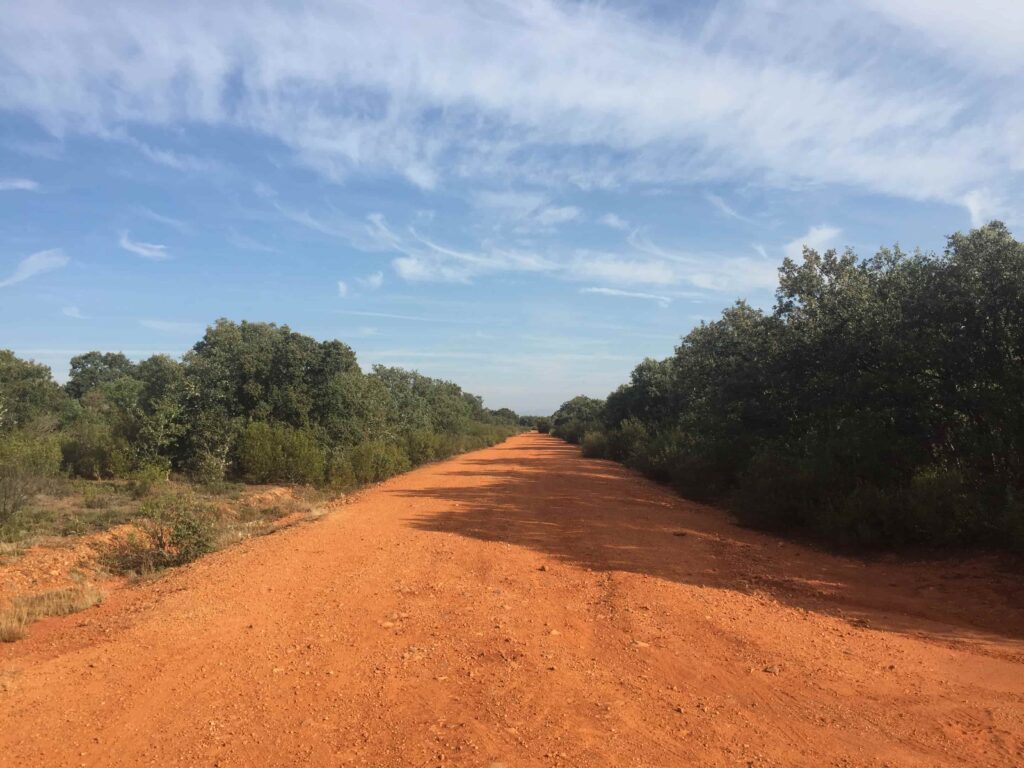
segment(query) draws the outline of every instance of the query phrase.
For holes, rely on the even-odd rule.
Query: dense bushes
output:
[[[557,436],[571,443],[579,443],[588,431],[600,429],[602,424],[603,404],[600,400],[583,396],[578,396],[562,405],[552,418],[551,432]]]
[[[253,422],[244,429],[238,438],[236,456],[237,467],[242,478],[249,482],[264,483],[284,482],[291,483],[320,484],[324,479],[325,465],[325,453],[309,430],[293,428],[283,424],[260,422]]]
[[[739,301],[714,322],[701,324],[682,339],[673,357],[663,361],[645,360],[603,404],[579,397],[569,401],[553,416],[553,432],[574,443],[582,440],[586,453],[617,459],[695,496],[729,501],[743,520],[754,525],[807,531],[831,542],[853,545],[984,544],[1024,548],[1024,329],[1024,248],[1000,223],[953,236],[942,256],[885,249],[866,261],[851,253],[805,251],[802,263],[784,261],[774,310],[768,314]]]
[[[352,449],[349,454],[349,460],[355,481],[361,484],[378,482],[391,476],[405,471],[410,468],[410,460],[399,445],[379,440],[371,440],[359,444]]]
[[[0,433],[0,526],[6,522],[24,506],[26,502],[43,489],[47,481],[58,474],[60,467],[60,448],[55,436],[47,434],[34,434],[22,431],[5,434]]]
[[[89,352],[72,358],[69,382],[62,388],[51,380],[49,369],[0,349],[0,516],[21,505],[58,466],[72,475],[90,479],[125,479],[140,499],[173,470],[202,483],[219,483],[227,476],[248,481],[325,484],[341,489],[382,479],[413,466],[492,444],[519,429],[519,417],[509,409],[487,410],[480,399],[452,383],[396,368],[378,366],[364,375],[351,349],[339,341],[319,341],[273,324],[219,320],[180,361],[159,354],[135,364],[121,353]],[[48,464],[42,468],[33,450],[47,454]],[[22,439],[29,433],[47,438]]]

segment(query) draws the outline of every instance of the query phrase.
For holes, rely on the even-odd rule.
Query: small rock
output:
[[[763,672],[774,675],[779,675],[783,668],[779,665],[768,665],[763,668]]]
[[[548,571],[548,566],[546,565],[541,565],[538,569],[539,571],[544,572]]]

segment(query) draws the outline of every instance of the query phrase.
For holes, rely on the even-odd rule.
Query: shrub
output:
[[[82,485],[83,506],[88,509],[93,510],[106,508],[111,502],[112,495],[106,487],[102,484],[93,485],[87,481],[79,481]]]
[[[112,536],[108,541],[97,545],[98,561],[111,572],[142,574],[191,562],[215,549],[217,524],[210,510],[198,504],[192,497],[184,495],[166,495],[154,499],[143,505],[141,512],[144,516],[138,530]]]
[[[358,483],[363,484],[378,482],[399,473],[406,471],[410,468],[410,462],[401,447],[395,444],[378,440],[362,442],[353,448],[349,456],[354,476]]]
[[[236,453],[238,467],[241,474],[247,481],[264,483],[281,482],[317,484],[323,482],[326,462],[324,453],[310,430],[293,428],[286,425],[262,422],[253,422],[246,427],[239,437]]]
[[[536,423],[536,427],[537,431],[541,434],[549,434],[551,426],[550,420],[546,418],[539,418]]]
[[[406,452],[412,465],[417,466],[431,461],[438,457],[438,436],[427,430],[414,430],[407,435],[406,444]]]
[[[581,443],[582,455],[591,458],[607,458],[609,448],[608,439],[604,432],[600,431],[590,431],[585,434]]]
[[[647,451],[650,438],[647,427],[638,418],[630,417],[621,422],[618,429],[608,433],[608,457],[624,463],[645,472],[645,465],[650,464],[650,457],[645,455]]]
[[[349,456],[344,450],[336,449],[331,455],[327,464],[326,477],[326,483],[330,488],[338,490],[345,490],[355,487],[358,483]]]
[[[191,456],[187,465],[187,474],[192,481],[204,485],[216,485],[224,482],[227,462],[225,458],[220,452],[205,449],[196,452]]]
[[[60,450],[58,442],[52,435],[32,435],[21,431],[0,436],[0,524],[4,523],[23,507],[33,496],[41,491],[60,472]]]
[[[128,489],[133,498],[140,499],[150,494],[155,486],[161,485],[167,481],[169,469],[165,464],[147,463],[130,473],[128,479]]]
[[[86,478],[97,479],[125,474],[130,464],[128,448],[123,442],[115,438],[109,424],[94,416],[83,416],[77,420],[65,434],[62,449],[64,465],[75,475]]]

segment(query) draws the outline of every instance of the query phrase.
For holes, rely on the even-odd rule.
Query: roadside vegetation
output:
[[[364,374],[351,348],[339,341],[319,341],[273,324],[218,320],[181,360],[159,354],[137,363],[119,353],[89,352],[73,358],[67,384],[57,385],[48,368],[0,349],[0,552],[9,560],[33,542],[112,530],[96,547],[98,562],[111,572],[142,574],[190,561],[230,541],[271,529],[276,518],[313,510],[321,500],[382,480],[421,464],[494,444],[529,425],[508,409],[492,411],[454,383],[429,378],[412,371],[378,366]],[[307,489],[290,494],[286,504],[252,502],[246,484],[283,484]],[[20,616],[34,615],[34,609],[9,605]]]
[[[94,586],[79,579],[73,586],[65,588],[27,595],[14,596],[6,606],[0,607],[0,642],[12,642],[26,636],[28,626],[36,620],[47,617],[68,615],[100,604],[104,598],[104,594]]]
[[[699,325],[683,338],[671,358],[641,361],[625,384],[603,401],[580,396],[564,403],[552,418],[552,434],[581,445],[584,455],[618,460],[695,498],[725,502],[749,525],[807,533],[840,546],[899,548],[916,545],[983,546],[1024,550],[1024,247],[999,222],[951,238],[942,255],[886,249],[863,261],[851,252],[805,250],[801,264],[788,259],[782,264],[775,306],[767,313],[740,301],[723,312],[720,319]]]

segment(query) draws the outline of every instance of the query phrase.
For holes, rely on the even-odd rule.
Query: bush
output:
[[[310,430],[293,428],[286,425],[261,422],[253,422],[246,427],[239,437],[236,452],[237,463],[241,475],[249,482],[268,483],[279,482],[317,484],[324,481],[326,459],[324,453]]]
[[[350,452],[349,457],[354,477],[358,483],[363,484],[379,482],[396,474],[406,471],[410,468],[409,458],[405,454],[401,447],[396,444],[375,440],[360,443]]]
[[[58,441],[51,435],[34,435],[22,432],[0,435],[0,524],[5,523],[36,494],[43,490],[50,481],[58,475],[60,466],[60,450]]]
[[[427,430],[414,430],[407,435],[406,444],[406,453],[412,465],[417,466],[431,461],[438,457],[438,436]]]
[[[536,427],[537,431],[541,434],[549,434],[551,426],[550,420],[546,418],[539,418],[536,423]]]
[[[62,447],[63,463],[73,474],[83,478],[96,479],[107,477],[122,476],[127,473],[130,464],[128,447],[124,442],[115,438],[109,424],[93,416],[83,416],[77,420],[65,434]]]
[[[608,439],[604,432],[598,431],[590,431],[585,434],[581,443],[582,455],[589,458],[608,458],[609,446]]]
[[[358,485],[349,455],[343,450],[337,448],[331,455],[327,464],[326,477],[326,483],[328,487],[341,491],[350,489]]]
[[[143,505],[141,512],[144,517],[139,524],[139,530],[113,536],[106,542],[97,545],[98,561],[111,572],[121,574],[131,573],[142,574],[191,562],[214,550],[218,525],[210,510],[200,505],[190,496],[168,495],[158,497]]]
[[[165,464],[147,463],[130,473],[128,479],[128,489],[133,498],[140,499],[150,494],[154,487],[167,482],[169,469]]]
[[[620,461],[644,472],[651,459],[646,454],[649,449],[650,436],[646,426],[638,418],[630,417],[621,422],[618,429],[611,431],[608,435],[608,457]]]

